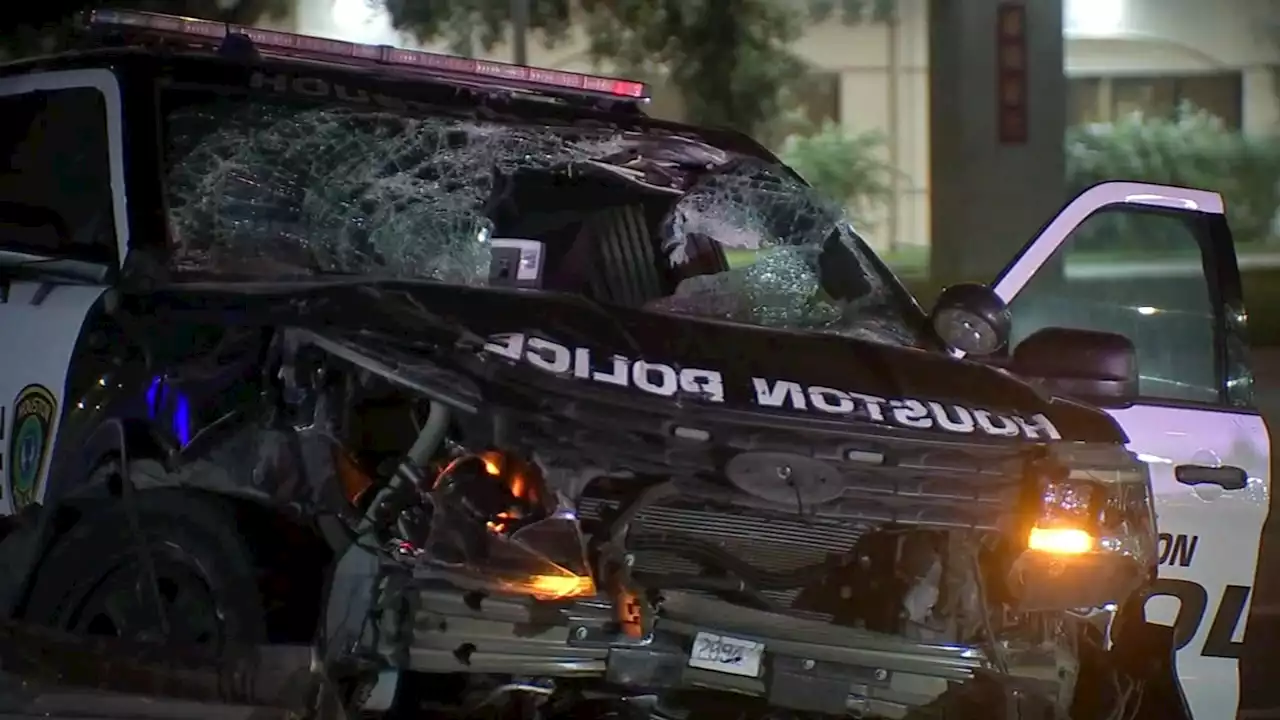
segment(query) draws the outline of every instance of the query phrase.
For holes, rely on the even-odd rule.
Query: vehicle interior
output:
[[[640,189],[624,181],[604,181],[596,177],[572,177],[558,174],[524,173],[511,183],[490,216],[494,223],[494,237],[532,239],[541,243],[545,253],[542,289],[575,293],[611,304],[638,307],[674,293],[680,282],[691,277],[728,271],[729,263],[721,244],[703,236],[693,236],[690,250],[681,262],[670,262],[663,248],[663,227],[678,196],[668,192]]]

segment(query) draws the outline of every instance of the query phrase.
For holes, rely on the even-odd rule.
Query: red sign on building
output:
[[[1028,137],[1028,109],[1026,21],[1026,9],[1023,2],[1001,2],[997,8],[997,86],[997,131],[999,144],[1025,144]]]

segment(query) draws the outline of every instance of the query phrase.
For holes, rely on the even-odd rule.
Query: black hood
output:
[[[488,386],[537,386],[540,392],[607,398],[619,406],[669,404],[672,408],[747,411],[781,422],[789,418],[876,424],[888,429],[991,440],[1124,442],[1124,435],[1110,417],[1097,408],[1047,396],[1002,370],[935,352],[821,333],[786,331],[663,313],[604,306],[567,294],[407,282],[340,282],[317,284],[197,284],[151,294],[147,303],[155,312],[214,313],[221,322],[303,327],[384,361],[388,367],[408,367],[416,359],[447,364],[470,376],[483,396]]]

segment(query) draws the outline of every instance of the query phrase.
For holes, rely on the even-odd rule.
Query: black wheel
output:
[[[25,611],[26,620],[71,632],[188,647],[219,656],[229,645],[255,645],[265,641],[266,633],[262,596],[258,588],[252,551],[236,530],[234,514],[219,499],[170,489],[139,492],[132,500],[156,579],[154,584],[123,502],[115,501],[83,517],[66,535],[59,539],[38,568]]]

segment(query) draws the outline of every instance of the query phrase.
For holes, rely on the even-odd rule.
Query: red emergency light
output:
[[[128,28],[187,38],[193,41],[220,42],[229,35],[242,35],[248,38],[262,51],[285,55],[308,56],[322,59],[403,67],[449,76],[490,80],[534,88],[557,89],[643,101],[650,100],[648,87],[642,82],[503,63],[381,45],[359,44],[306,35],[238,26],[212,21],[146,12],[101,9],[89,12],[88,23],[95,28]]]

